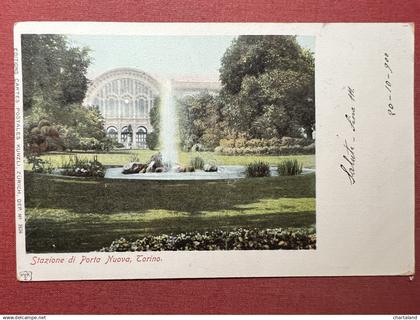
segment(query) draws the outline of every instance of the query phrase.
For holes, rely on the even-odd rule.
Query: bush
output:
[[[271,250],[284,249],[288,250],[311,249],[316,249],[316,236],[315,229],[299,229],[295,228],[285,229],[249,229],[240,228],[228,231],[217,229],[203,233],[197,232],[191,232],[176,234],[164,234],[156,236],[149,235],[137,240],[130,242],[123,238],[113,241],[109,247],[103,248],[99,251],[106,252],[145,251],[175,251],[180,250],[184,251],[213,250]]]
[[[201,157],[197,156],[190,160],[190,166],[196,169],[202,170],[204,166],[204,161]]]
[[[231,139],[220,139],[220,145],[213,150],[217,153],[225,155],[285,155],[308,154],[315,154],[315,145],[313,140],[301,138],[284,137],[281,139],[275,137],[270,139],[253,139],[247,140],[243,138]]]
[[[220,146],[223,147],[227,148],[231,148],[235,146],[235,140],[233,139],[221,139],[219,143]]]
[[[207,132],[205,133],[204,133],[200,140],[207,150],[214,150],[214,148],[218,146],[220,137],[219,135],[212,133]]]
[[[224,147],[220,146],[219,146],[215,148],[214,151],[216,154],[220,154],[224,153]]]
[[[206,148],[201,144],[197,143],[192,146],[190,151],[195,152],[206,151]]]
[[[303,150],[306,152],[304,153],[312,154],[310,153],[315,153],[315,143],[310,143],[312,144],[303,147]]]
[[[292,160],[285,160],[278,164],[277,169],[278,172],[280,176],[290,176],[297,175],[302,173],[302,163],[298,162],[297,158]]]
[[[235,141],[235,147],[238,148],[244,148],[246,145],[246,139],[244,138],[237,138]]]
[[[46,160],[39,158],[41,157],[33,156],[28,156],[28,163],[32,165],[32,169],[31,167],[32,172],[39,173],[52,173],[52,172],[54,169],[50,160]]]
[[[260,139],[251,139],[246,142],[246,145],[251,148],[261,147],[262,146],[261,141]]]
[[[105,173],[105,167],[97,160],[97,156],[94,156],[93,160],[86,159],[82,159],[76,156],[72,156],[74,157],[70,157],[68,161],[62,163],[62,167],[64,170],[62,174],[68,176],[91,177],[104,177]]]
[[[261,161],[257,161],[247,165],[246,170],[246,176],[249,177],[265,177],[270,176],[270,167],[268,163]]]
[[[93,137],[85,138],[87,137],[81,137],[80,140],[80,146],[81,150],[85,151],[94,150],[102,150],[102,146],[101,141]]]
[[[157,133],[155,132],[151,132],[147,134],[146,138],[146,142],[147,146],[150,150],[154,150],[157,148],[158,144],[158,142],[159,138]]]

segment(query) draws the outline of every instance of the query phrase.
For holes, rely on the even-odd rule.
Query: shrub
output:
[[[246,139],[244,138],[237,138],[235,141],[235,147],[238,148],[244,148],[246,145]]]
[[[227,148],[231,148],[235,146],[235,142],[234,139],[221,139],[219,143],[220,146],[223,147]]]
[[[206,151],[206,149],[202,144],[198,143],[194,144],[191,148],[191,151],[195,152]]]
[[[269,146],[271,147],[280,146],[281,144],[281,139],[277,138],[278,137],[274,137],[268,140],[268,142]]]
[[[219,142],[220,136],[216,134],[208,132],[205,132],[201,138],[201,141],[202,143],[205,147],[207,149],[213,150],[214,148],[218,146]]]
[[[159,138],[157,133],[155,132],[151,132],[146,135],[146,141],[147,147],[151,150],[155,150],[158,144],[158,140]]]
[[[202,170],[204,166],[204,161],[201,157],[197,156],[190,160],[190,166],[196,169]]]
[[[219,146],[215,148],[214,151],[216,154],[220,154],[224,153],[224,147],[220,146]]]
[[[302,163],[298,162],[297,158],[292,160],[285,160],[278,164],[277,169],[278,172],[280,176],[290,176],[297,175],[302,173]]]
[[[39,173],[52,173],[52,172],[54,169],[50,160],[46,160],[39,158],[41,157],[33,156],[29,156],[28,159],[28,163],[32,165],[32,169],[31,167],[32,172]]]
[[[247,140],[242,137],[235,139],[220,139],[220,145],[214,149],[217,153],[225,155],[285,155],[308,154],[315,154],[315,147],[314,140],[300,138],[284,137],[281,139],[275,137],[270,139],[253,139]]]
[[[105,173],[105,167],[97,160],[97,156],[94,156],[93,160],[86,159],[82,159],[76,156],[74,156],[69,158],[69,160],[62,163],[62,167],[64,170],[62,174],[68,176],[91,177],[104,177]]]
[[[284,249],[288,250],[311,249],[316,249],[316,236],[315,229],[299,229],[295,228],[283,229],[279,228],[273,229],[249,229],[240,228],[228,231],[217,229],[203,233],[197,232],[191,232],[176,234],[163,234],[156,236],[149,235],[137,240],[131,242],[123,238],[113,241],[109,247],[103,248],[99,251],[106,252],[145,251],[174,251],[181,250],[185,251],[214,250],[271,250]]]
[[[308,145],[303,147],[303,150],[306,152],[304,153],[312,154],[310,153],[315,153],[315,143],[312,143]]]
[[[101,142],[97,139],[93,137],[85,138],[87,137],[81,137],[80,140],[80,146],[81,150],[85,151],[94,150],[101,150]]]
[[[261,141],[260,139],[251,139],[246,142],[246,145],[251,148],[261,147],[262,146]]]
[[[249,177],[265,177],[270,176],[270,167],[268,163],[261,161],[257,161],[247,165],[246,170],[246,176]]]
[[[294,138],[284,136],[284,137],[281,138],[281,145],[284,146],[288,146],[294,144]]]

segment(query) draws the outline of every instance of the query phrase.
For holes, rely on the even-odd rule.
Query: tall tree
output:
[[[83,107],[82,103],[88,86],[87,69],[90,63],[89,49],[72,46],[66,37],[61,35],[43,34],[39,35],[22,35],[22,44],[23,88],[23,98],[25,118],[25,142],[26,150],[30,153],[37,153],[65,148],[72,149],[80,148],[83,144],[88,147],[100,148],[107,147],[110,143],[106,137],[103,125],[103,118],[98,109],[93,107]]]
[[[220,72],[220,77],[222,84],[221,96],[225,104],[224,112],[230,127],[234,129],[239,134],[252,138],[256,138],[291,135],[299,135],[302,127],[310,138],[314,127],[315,116],[314,93],[314,61],[312,53],[302,48],[298,43],[295,36],[281,36],[277,35],[257,36],[243,35],[234,40],[223,56]]]
[[[23,102],[25,111],[31,109],[37,99],[53,104],[58,108],[65,105],[73,103],[81,103],[84,99],[88,84],[88,80],[86,76],[87,69],[90,63],[89,49],[70,46],[65,36],[49,34],[28,34],[22,36]]]
[[[207,92],[203,92],[193,96],[188,96],[178,101],[178,108],[179,126],[182,148],[188,150],[195,144],[201,144],[207,148],[213,148],[218,145],[223,129],[221,108],[222,106],[219,100],[215,97]]]

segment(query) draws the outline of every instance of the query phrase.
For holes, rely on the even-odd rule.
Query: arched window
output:
[[[131,125],[127,125],[129,126],[124,126],[121,131],[121,142],[128,145],[129,146],[131,146],[133,141],[133,131]]]
[[[106,131],[107,132],[107,136],[111,138],[111,139],[116,141],[118,138],[118,132],[116,127],[112,126],[110,127],[108,127]]]
[[[147,135],[147,129],[144,127],[138,127],[136,134],[136,144],[138,148],[142,148],[143,149],[147,147],[146,139]]]

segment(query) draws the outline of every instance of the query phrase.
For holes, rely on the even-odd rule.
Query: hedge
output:
[[[314,143],[307,146],[294,145],[290,146],[281,146],[259,147],[254,147],[256,148],[248,147],[239,148],[233,147],[224,147],[220,146],[215,148],[215,152],[219,154],[235,156],[233,155],[280,155],[315,154],[315,145]]]
[[[140,239],[133,241],[129,241],[123,238],[113,241],[109,247],[104,247],[99,251],[106,252],[145,251],[175,251],[180,250],[184,251],[213,250],[269,250],[284,249],[288,250],[309,249],[316,249],[316,236],[315,229],[301,229],[295,228],[283,229],[279,228],[275,229],[249,229],[239,228],[231,231],[227,231],[218,229],[202,233],[198,232],[191,232],[176,234],[164,234],[156,236],[146,236]]]

